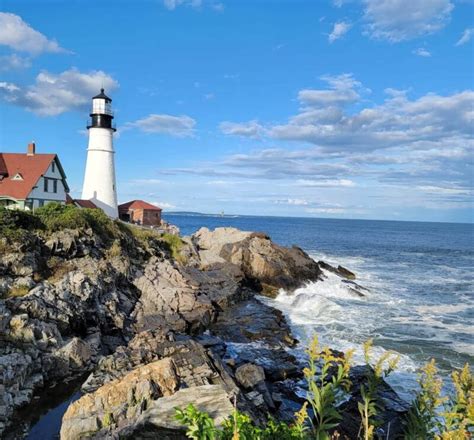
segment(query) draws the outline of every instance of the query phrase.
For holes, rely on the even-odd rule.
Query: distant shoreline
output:
[[[175,216],[204,217],[236,218],[242,217],[243,218],[256,218],[297,219],[341,221],[379,222],[408,223],[418,223],[441,224],[467,225],[474,226],[474,222],[458,222],[438,221],[416,220],[397,220],[375,219],[345,218],[323,217],[295,216],[262,215],[238,214],[229,214],[209,213],[205,213],[189,211],[163,211],[163,216],[165,217],[169,215]]]

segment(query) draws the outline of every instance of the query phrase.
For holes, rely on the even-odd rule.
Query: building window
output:
[[[54,180],[53,183],[53,192],[56,193],[57,193],[57,180]]]
[[[44,179],[44,192],[49,192],[48,189],[48,187],[49,179],[45,178]]]
[[[55,163],[53,160],[52,165],[52,173],[55,173]]]

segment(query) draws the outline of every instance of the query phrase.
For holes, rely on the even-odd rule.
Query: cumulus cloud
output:
[[[337,76],[325,75],[320,78],[329,85],[327,89],[304,89],[298,92],[298,100],[304,105],[308,107],[322,107],[343,105],[352,103],[359,99],[360,97],[358,90],[360,88],[361,84],[353,78],[352,74],[342,74]]]
[[[364,0],[364,18],[367,23],[367,32],[372,38],[397,42],[408,40],[436,32],[443,28],[449,20],[454,6],[450,0]]]
[[[252,120],[247,122],[241,123],[237,123],[225,121],[219,125],[221,132],[227,135],[231,135],[247,137],[254,138],[258,138],[262,135],[264,131],[264,127],[255,120]]]
[[[184,115],[177,116],[165,114],[151,114],[146,117],[133,122],[130,122],[125,125],[124,129],[136,128],[144,132],[149,133],[165,134],[177,137],[189,137],[194,135],[196,122],[194,119],[188,116]]]
[[[467,90],[443,96],[432,92],[412,99],[409,92],[389,88],[385,90],[386,96],[379,104],[366,102],[363,97],[364,86],[350,75],[325,76],[326,88],[299,92],[300,109],[285,122],[277,124],[256,122],[243,124],[244,130],[236,132],[230,129],[242,128],[239,124],[227,126],[229,134],[255,136],[257,132],[263,141],[295,141],[296,150],[289,144],[284,148],[268,148],[228,156],[210,163],[198,164],[190,168],[161,170],[165,174],[186,174],[206,177],[213,176],[222,181],[237,178],[263,186],[267,185],[281,195],[268,198],[275,203],[298,206],[296,201],[313,201],[315,194],[328,194],[326,202],[337,200],[344,194],[348,195],[343,207],[331,206],[299,205],[307,208],[322,210],[314,213],[336,214],[345,208],[347,213],[362,213],[364,205],[349,205],[354,197],[369,197],[370,203],[380,197],[383,201],[389,196],[395,205],[405,206],[409,199],[412,205],[432,209],[437,204],[450,209],[468,205],[472,196],[472,157],[474,146],[472,135],[474,91]],[[394,199],[398,194],[405,194],[405,200]],[[257,130],[248,130],[256,124]],[[302,148],[301,141],[308,145]]]
[[[31,60],[26,57],[22,57],[16,54],[0,56],[0,71],[20,70],[28,68],[31,66]]]
[[[0,45],[5,45],[17,51],[21,51],[36,55],[46,52],[51,52],[55,53],[62,52],[68,52],[64,49],[54,40],[50,40],[44,35],[27,24],[20,16],[10,13],[0,12]]]
[[[109,75],[102,71],[94,71],[83,73],[73,68],[57,74],[44,71],[38,74],[34,84],[27,86],[4,82],[0,82],[0,99],[7,103],[23,107],[30,111],[42,116],[54,116],[72,110],[82,110],[90,103],[91,97],[98,93],[99,89],[103,87],[110,92],[118,87],[118,82]]]
[[[468,28],[466,29],[465,29],[461,37],[456,43],[456,44],[454,45],[459,46],[463,45],[467,43],[471,40],[472,35],[474,35],[474,28]]]
[[[342,21],[341,21],[334,24],[332,32],[329,34],[328,39],[329,43],[332,43],[337,40],[341,38],[349,31],[352,26],[350,23]]]
[[[359,95],[351,87],[341,90],[316,91],[314,103],[318,105],[324,102],[332,103],[327,112],[308,108],[308,97],[300,91],[298,96],[303,106],[300,113],[290,118],[288,123],[267,127],[267,134],[273,138],[309,142],[317,145],[328,152],[353,151],[366,151],[397,147],[411,147],[417,149],[435,148],[448,145],[455,146],[461,141],[471,142],[471,126],[473,115],[474,91],[468,90],[448,96],[442,96],[432,93],[411,101],[405,91],[386,90],[388,96],[382,104],[363,108],[357,112],[344,110],[346,103],[355,102]]]
[[[413,49],[413,54],[417,55],[421,57],[431,57],[431,52],[424,48],[418,48],[414,50]]]

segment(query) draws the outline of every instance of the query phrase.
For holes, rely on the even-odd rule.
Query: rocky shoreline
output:
[[[275,296],[280,288],[290,291],[324,276],[321,267],[328,269],[326,263],[315,261],[299,248],[283,248],[274,243],[264,234],[240,231],[232,228],[202,229],[180,243],[178,259],[166,243],[152,232],[121,226],[112,241],[90,230],[64,230],[45,235],[31,234],[27,241],[4,247],[0,257],[0,303],[0,433],[5,432],[20,408],[28,408],[36,392],[52,384],[72,380],[88,372],[88,377],[82,385],[82,397],[70,405],[62,419],[61,440],[85,438],[108,439],[185,438],[183,429],[174,418],[174,408],[193,403],[200,409],[209,412],[217,421],[225,419],[233,410],[233,401],[256,421],[263,422],[268,414],[287,421],[301,407],[302,365],[290,352],[297,343],[283,314],[258,300],[259,295]],[[387,385],[382,396],[386,402],[383,428],[391,424],[390,438],[396,438],[398,419],[408,408]],[[358,426],[356,404],[358,396],[355,392],[346,404],[347,409],[340,432],[353,439]],[[357,295],[363,295],[363,288],[354,282],[354,274],[340,267],[333,271],[348,280]],[[363,371],[358,367],[353,369],[354,383],[363,381]]]

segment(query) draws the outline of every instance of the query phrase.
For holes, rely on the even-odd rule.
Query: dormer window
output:
[[[12,180],[18,181],[22,181],[24,180],[21,174],[20,173],[16,173],[11,179]]]

